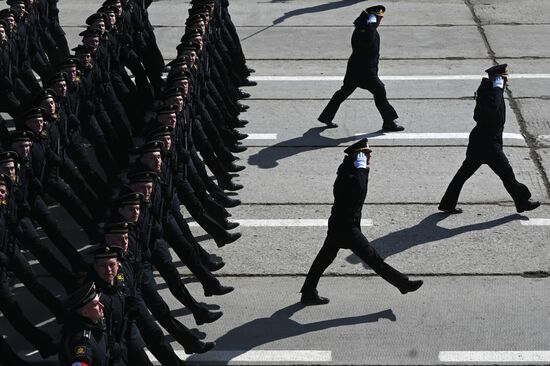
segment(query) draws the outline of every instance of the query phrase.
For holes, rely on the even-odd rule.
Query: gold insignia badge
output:
[[[116,275],[116,277],[117,281],[122,282],[126,281],[125,280],[124,275],[123,273],[120,273]]]
[[[75,348],[75,356],[78,357],[82,356],[86,354],[86,346],[78,346],[76,347]]]

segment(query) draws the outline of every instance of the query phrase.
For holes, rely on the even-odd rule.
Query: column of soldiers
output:
[[[214,240],[220,248],[241,238],[228,210],[242,202],[226,193],[244,188],[232,179],[242,169],[235,154],[247,150],[240,141],[248,136],[237,130],[249,123],[239,115],[249,107],[238,102],[250,95],[238,88],[253,85],[235,27],[228,12],[228,0],[192,0],[176,58],[165,65],[146,11],[152,0],[106,0],[99,9],[85,20],[87,28],[79,34],[83,42],[70,50],[58,18],[57,0],[7,0],[8,8],[0,10],[0,111],[10,115],[15,123],[0,119],[0,310],[13,327],[45,357],[57,354],[62,365],[151,365],[144,346],[164,365],[182,365],[158,323],[189,353],[203,353],[215,346],[214,342],[204,342],[176,318],[158,292],[153,271],[158,270],[174,297],[192,313],[197,325],[216,321],[224,314],[198,302],[185,286],[170,253],[170,247],[201,283],[205,296],[225,295],[234,289],[221,283],[213,273],[226,265],[220,258],[205,250],[193,235],[180,208],[183,204],[190,215]],[[61,340],[33,325],[10,290],[16,278],[63,324]],[[57,201],[83,230],[92,246],[78,252],[73,239],[50,211],[50,202]],[[40,280],[27,261],[24,251],[29,251],[68,294],[62,303]],[[28,364],[0,337],[1,365]],[[40,226],[56,250],[39,238]]]

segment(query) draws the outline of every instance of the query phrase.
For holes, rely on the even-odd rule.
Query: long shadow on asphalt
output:
[[[327,127],[313,127],[306,131],[302,136],[287,140],[265,148],[252,155],[248,159],[249,165],[255,165],[262,169],[272,169],[279,165],[278,161],[303,152],[316,150],[337,145],[343,143],[359,140],[362,137],[353,136],[342,138],[331,138],[320,135]]]
[[[439,212],[429,215],[417,224],[408,228],[397,231],[376,239],[370,242],[383,258],[402,252],[415,246],[453,237],[454,236],[473,231],[480,231],[489,229],[516,220],[524,219],[524,216],[517,214],[513,214],[492,220],[449,229],[438,226],[439,222],[449,215]],[[354,264],[362,263],[360,258],[353,254],[345,258],[349,263]],[[364,264],[363,262],[364,268],[371,268]]]
[[[283,22],[287,19],[291,17],[297,16],[310,13],[315,13],[332,10],[353,5],[362,2],[366,0],[339,0],[341,1],[331,2],[324,4],[297,9],[287,12],[282,16],[273,21],[274,26]],[[287,1],[275,0],[270,1],[274,3],[281,2],[285,2]]]
[[[216,349],[221,351],[226,350],[230,353],[231,359],[259,346],[272,342],[309,333],[337,327],[376,322],[381,319],[387,319],[391,321],[396,321],[396,317],[392,310],[390,309],[370,314],[319,321],[310,323],[302,324],[290,319],[296,312],[306,307],[300,303],[295,303],[279,310],[272,314],[270,317],[255,319],[231,330],[216,340],[217,344]],[[203,356],[189,356],[186,362],[193,363],[193,360],[199,362]],[[215,363],[225,365],[227,362]]]

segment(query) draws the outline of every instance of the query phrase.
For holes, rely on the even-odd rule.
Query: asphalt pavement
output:
[[[381,1],[388,9],[379,30],[381,38],[380,76],[406,130],[402,133],[384,133],[371,94],[359,89],[343,104],[335,119],[338,129],[326,129],[315,120],[341,82],[351,48],[352,22],[362,10],[376,2],[356,0],[231,0],[230,10],[257,86],[248,88],[250,109],[240,117],[251,122],[241,131],[251,134],[239,163],[247,166],[235,180],[246,187],[237,194],[244,204],[230,211],[244,237],[219,250],[200,227],[191,227],[206,249],[224,258],[227,264],[218,274],[222,283],[237,287],[233,293],[220,297],[206,298],[185,267],[178,263],[195,297],[225,312],[220,321],[197,328],[209,340],[218,340],[213,352],[186,358],[190,364],[321,365],[550,364],[550,62],[550,3],[532,0],[445,0]],[[363,265],[351,252],[343,250],[319,283],[319,293],[332,299],[328,305],[303,308],[298,302],[302,281],[326,234],[326,224],[332,201],[332,184],[345,147],[365,136],[370,138],[373,153],[368,194],[363,211],[364,232],[373,245],[390,264],[425,284],[419,291],[404,296]],[[460,197],[461,215],[448,216],[437,211],[437,204],[465,156],[468,134],[473,127],[474,94],[484,70],[496,63],[509,63],[510,81],[505,94],[507,106],[505,149],[519,181],[525,183],[542,205],[535,211],[519,214],[497,176],[485,165],[466,183]],[[153,2],[149,11],[165,59],[172,59],[183,30],[189,1],[166,0]],[[99,1],[60,0],[60,16],[71,47],[77,46],[84,19],[100,5]],[[159,278],[163,294],[182,323],[194,328],[193,317],[176,302]],[[16,288],[36,323],[48,320],[22,288]],[[0,318],[2,331],[17,349],[33,349]],[[51,321],[43,326],[55,336],[60,328]],[[182,347],[173,341],[173,346],[181,353]]]

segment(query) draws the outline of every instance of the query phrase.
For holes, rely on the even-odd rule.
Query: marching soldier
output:
[[[109,355],[108,340],[104,315],[104,306],[100,301],[100,295],[97,291],[94,282],[85,284],[66,298],[64,304],[70,314],[67,322],[65,322],[62,333],[62,338],[58,356],[61,365],[88,366],[109,366]]]
[[[515,175],[503,150],[503,132],[505,121],[505,111],[504,88],[507,82],[507,63],[491,67],[485,71],[489,76],[482,79],[481,83],[476,92],[476,105],[474,111],[474,118],[476,125],[470,134],[466,157],[462,165],[450,183],[439,205],[439,210],[452,214],[458,214],[463,211],[456,206],[462,186],[477,170],[481,165],[486,164],[497,174],[502,181],[506,190],[513,198],[517,212],[521,212],[533,210],[539,206],[540,202],[531,200],[531,193],[525,185],[516,180]]]
[[[327,304],[329,299],[318,295],[316,288],[322,274],[335,259],[339,250],[343,248],[349,249],[366,263],[380,276],[398,289],[403,294],[417,290],[424,282],[420,280],[412,280],[386,263],[369,243],[367,239],[361,231],[360,225],[362,208],[367,192],[371,150],[368,144],[368,139],[364,138],[344,150],[346,155],[337,172],[337,177],[333,187],[334,202],[328,224],[328,232],[324,243],[309,271],[301,290],[301,302],[305,305],[312,305]]]
[[[385,6],[377,5],[365,9],[358,18],[354,21],[355,29],[352,36],[352,54],[349,59],[343,85],[333,96],[317,120],[331,128],[338,127],[332,122],[341,103],[350,96],[357,87],[370,91],[374,97],[375,104],[383,120],[382,130],[387,131],[401,131],[405,129],[394,121],[398,118],[396,111],[387,100],[385,86],[378,76],[378,70],[380,42],[380,37],[377,29],[385,13]]]

